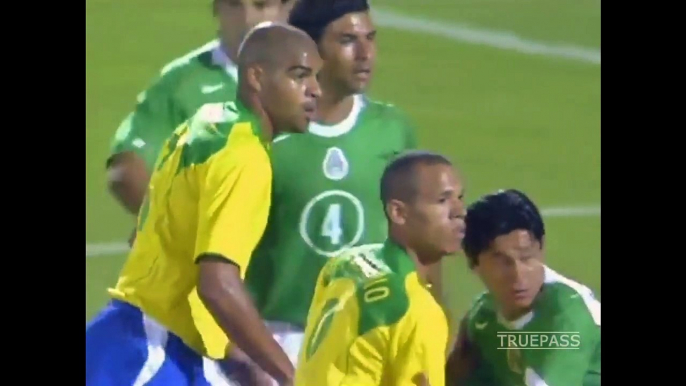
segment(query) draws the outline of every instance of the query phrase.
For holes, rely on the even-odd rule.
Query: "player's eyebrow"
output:
[[[305,72],[305,75],[310,75],[308,74],[312,73],[312,69],[309,67],[301,65],[295,65],[288,68],[288,72],[292,72],[299,71]]]
[[[440,197],[443,198],[447,198],[452,195],[455,191],[455,190],[451,188],[448,188],[441,192]]]

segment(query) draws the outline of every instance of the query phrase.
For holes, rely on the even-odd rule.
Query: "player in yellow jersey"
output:
[[[278,133],[306,131],[320,91],[315,77],[322,63],[315,44],[303,31],[285,25],[266,23],[257,26],[246,38],[239,55],[239,85],[236,103],[203,106],[192,120],[177,129],[163,148],[152,175],[147,201],[139,216],[138,237],[115,286],[110,292],[113,300],[86,329],[86,384],[96,386],[161,385],[230,385],[208,356],[208,341],[217,340],[226,348],[227,336],[252,360],[248,366],[258,366],[282,383],[291,382],[294,370],[290,362],[261,320],[242,284],[245,269],[266,225],[270,205],[271,170],[268,152],[269,143]],[[199,331],[210,315],[221,328],[222,333],[210,338]]]
[[[295,381],[296,386],[387,386],[422,385],[443,386],[448,337],[448,326],[445,313],[428,290],[429,267],[447,255],[458,252],[464,232],[464,209],[462,184],[449,161],[441,155],[419,151],[402,154],[387,166],[381,179],[381,196],[389,226],[389,239],[384,243],[355,247],[328,262],[320,273],[309,313]]]

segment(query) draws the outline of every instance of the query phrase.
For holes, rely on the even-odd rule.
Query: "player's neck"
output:
[[[333,93],[323,93],[317,102],[317,110],[316,121],[321,124],[328,125],[334,125],[339,123],[349,116],[354,106],[355,95],[338,96]]]
[[[395,237],[392,233],[390,239],[404,250],[413,262],[419,279],[422,284],[429,285],[431,284],[429,274],[430,270],[430,266],[421,261],[433,261],[430,259],[422,259],[427,256],[420,257],[420,253],[416,250],[408,245],[404,242],[402,242],[400,237]]]
[[[273,124],[271,120],[255,96],[244,88],[242,84],[239,83],[237,98],[237,100],[245,106],[258,120],[260,127],[260,131],[264,140],[270,142],[271,142],[276,135],[280,134],[280,131]]]
[[[237,57],[238,47],[230,47],[230,45],[220,40],[220,44],[221,50],[233,63],[237,63]]]

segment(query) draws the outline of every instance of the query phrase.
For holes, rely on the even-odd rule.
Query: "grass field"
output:
[[[378,12],[380,53],[371,95],[401,105],[418,124],[421,146],[450,155],[460,165],[467,182],[469,200],[498,188],[515,187],[528,192],[547,212],[547,256],[551,267],[592,287],[600,296],[600,0],[373,0]],[[123,116],[132,109],[135,97],[167,62],[212,39],[214,30],[208,0],[87,0],[86,17],[87,49],[86,70],[87,128],[86,205],[87,221],[86,320],[92,317],[106,300],[106,288],[114,283],[125,255],[118,247],[108,251],[106,243],[125,241],[133,222],[106,192],[104,166],[110,139]],[[469,271],[463,258],[455,258],[448,273],[453,308],[461,314],[481,287]],[[388,18],[389,12],[403,17]],[[440,22],[440,29],[429,23]]]

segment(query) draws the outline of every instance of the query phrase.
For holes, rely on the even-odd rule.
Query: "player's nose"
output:
[[[310,77],[308,82],[306,86],[306,96],[310,98],[319,98],[321,95],[321,88],[317,79],[313,76],[314,77]]]
[[[355,47],[355,59],[358,61],[365,62],[369,61],[372,57],[374,52],[374,46],[372,42],[366,40],[358,41]]]

